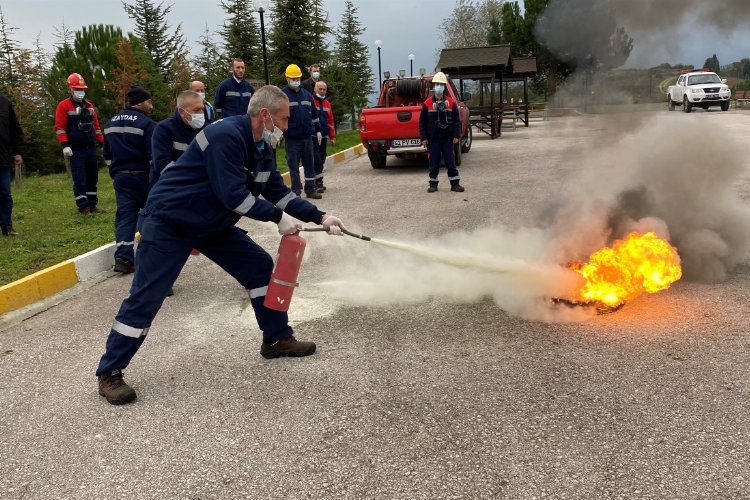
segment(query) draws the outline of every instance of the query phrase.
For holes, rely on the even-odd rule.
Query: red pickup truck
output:
[[[386,79],[383,83],[377,106],[363,109],[360,116],[360,135],[362,143],[367,150],[373,168],[385,168],[388,154],[401,158],[410,158],[426,154],[426,148],[422,147],[419,132],[419,120],[422,103],[431,95],[430,84],[432,76],[421,77]],[[461,122],[461,140],[455,147],[456,166],[461,164],[461,154],[469,152],[472,142],[472,133],[469,124],[469,109],[459,97],[459,93],[449,78],[446,88],[446,95],[458,103]]]

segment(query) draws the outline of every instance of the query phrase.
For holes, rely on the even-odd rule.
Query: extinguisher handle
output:
[[[347,235],[366,241],[371,241],[371,237],[364,235],[354,233],[347,230],[342,229],[342,232]],[[324,232],[328,231],[324,228],[320,227],[321,228],[301,228],[300,231],[311,232]]]

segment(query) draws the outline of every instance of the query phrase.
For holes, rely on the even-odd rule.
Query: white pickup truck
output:
[[[675,85],[669,86],[667,90],[668,110],[673,111],[676,105],[681,105],[685,113],[690,113],[693,107],[700,107],[706,109],[712,106],[720,106],[722,111],[729,110],[731,91],[726,84],[726,80],[722,80],[716,73],[707,71],[695,71],[680,75]]]

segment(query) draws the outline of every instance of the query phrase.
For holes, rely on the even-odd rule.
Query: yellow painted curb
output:
[[[78,279],[74,262],[70,260],[47,268],[7,285],[0,287],[0,314],[23,307],[55,294],[78,283]]]
[[[333,155],[333,159],[334,163],[338,163],[344,161],[345,159],[345,157],[344,150]]]

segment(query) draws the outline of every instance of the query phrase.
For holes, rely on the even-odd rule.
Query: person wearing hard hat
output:
[[[342,235],[345,228],[341,220],[292,193],[276,168],[273,148],[286,128],[290,113],[289,100],[279,88],[269,85],[259,89],[252,98],[246,114],[220,120],[199,132],[175,165],[163,171],[160,179],[153,187],[139,218],[140,241],[136,251],[136,268],[129,295],[123,302],[109,332],[104,353],[96,371],[99,393],[111,404],[126,404],[136,399],[136,391],[123,380],[123,372],[142,345],[169,289],[177,278],[194,248],[237,280],[246,290],[262,336],[260,355],[267,359],[310,356],[316,352],[315,342],[296,340],[286,312],[269,309],[264,304],[274,264],[272,257],[235,224],[243,217],[277,224],[279,234],[297,234],[300,220],[321,225],[330,235]]]
[[[96,150],[96,145],[103,145],[104,139],[99,124],[97,113],[92,103],[85,98],[87,86],[83,77],[77,73],[72,73],[66,81],[72,95],[57,105],[55,116],[55,130],[57,139],[63,149],[63,155],[69,159],[71,172],[73,180],[73,190],[77,207],[80,213],[86,217],[100,211],[97,207],[99,201],[97,192],[98,176],[98,162]]]
[[[304,188],[306,197],[314,199],[321,199],[322,195],[317,190],[313,147],[322,144],[322,135],[317,110],[313,104],[313,96],[307,91],[301,87],[301,70],[297,64],[290,64],[285,71],[287,85],[282,90],[288,98],[290,103],[290,111],[289,126],[284,133],[286,157],[289,169],[292,191],[299,196]],[[301,161],[304,172],[304,187],[299,175],[299,165]]]
[[[252,85],[244,79],[245,73],[245,65],[243,59],[233,59],[230,68],[233,75],[220,83],[216,90],[215,95],[214,107],[218,117],[225,118],[230,116],[245,115],[249,101],[254,92]]]
[[[460,185],[460,178],[458,170],[455,164],[454,145],[459,143],[461,128],[460,117],[457,102],[445,95],[445,90],[448,83],[446,76],[443,72],[437,72],[432,79],[434,95],[427,98],[424,102],[421,110],[419,124],[422,146],[427,148],[429,163],[429,183],[428,192],[432,193],[438,191],[438,178],[441,156],[445,163],[452,191],[463,192],[465,188]]]
[[[134,249],[137,217],[139,212],[145,205],[149,190],[149,179],[152,156],[151,140],[156,123],[148,117],[154,109],[150,93],[141,87],[133,86],[126,92],[127,106],[106,123],[104,129],[105,140],[103,155],[113,181],[117,205],[115,220],[116,247],[114,257],[114,271],[124,274],[134,272]]]

